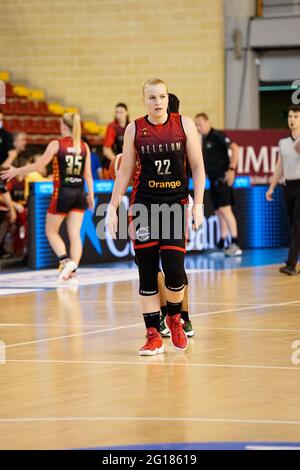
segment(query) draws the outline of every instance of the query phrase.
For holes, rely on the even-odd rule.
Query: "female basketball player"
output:
[[[168,93],[166,84],[161,79],[153,79],[145,82],[143,86],[143,96],[148,115],[129,124],[125,132],[123,158],[116,180],[107,216],[107,227],[112,237],[116,236],[118,222],[117,209],[129,183],[137,158],[138,168],[133,188],[130,212],[132,223],[134,246],[138,264],[140,281],[139,296],[147,332],[147,342],[139,351],[139,355],[154,355],[165,351],[160,333],[160,301],[157,278],[160,255],[165,276],[167,307],[166,323],[170,331],[172,344],[176,349],[185,350],[187,346],[187,338],[181,322],[180,311],[184,294],[185,282],[184,260],[185,256],[185,235],[184,224],[188,199],[188,181],[186,173],[186,156],[191,168],[194,185],[193,228],[198,230],[203,218],[203,200],[205,177],[202,153],[196,128],[192,120],[178,114],[168,113]],[[134,218],[137,211],[143,217]],[[164,208],[158,208],[159,204],[164,204]]]
[[[114,121],[108,125],[105,137],[104,139],[103,152],[105,159],[103,163],[102,174],[102,178],[105,179],[109,178],[108,170],[110,161],[118,154],[122,152],[123,147],[123,143],[125,130],[129,122],[129,115],[127,105],[123,103],[118,103],[115,107],[115,114]]]
[[[60,263],[59,281],[74,278],[82,253],[82,245],[80,231],[86,204],[92,210],[94,202],[93,182],[91,172],[90,151],[88,147],[81,139],[81,120],[79,114],[66,113],[63,117],[61,123],[62,138],[50,142],[41,158],[35,163],[19,168],[10,167],[8,170],[1,172],[1,178],[10,180],[18,175],[25,175],[34,171],[40,171],[53,160],[54,189],[46,220],[46,234],[52,248],[56,254]],[[70,241],[70,257],[68,256],[65,244],[59,233],[60,227],[65,218],[66,219],[68,236]],[[84,179],[88,187],[88,195],[86,199],[84,187]]]

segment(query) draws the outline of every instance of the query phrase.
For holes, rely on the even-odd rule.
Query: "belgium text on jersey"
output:
[[[140,148],[141,152],[143,155],[155,153],[159,153],[168,152],[166,153],[172,152],[181,151],[182,147],[182,142],[170,142],[172,143],[168,143],[156,145],[149,145],[141,146]]]

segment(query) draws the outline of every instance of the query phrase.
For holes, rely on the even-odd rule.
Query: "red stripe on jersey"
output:
[[[186,253],[186,249],[181,247],[175,246],[171,246],[168,245],[164,246],[160,246],[160,249],[163,250],[170,250],[179,251],[185,253]]]
[[[53,165],[52,163],[53,170],[54,192],[55,190],[55,188],[59,188],[60,186],[60,174],[59,169],[58,158],[56,154],[53,159]]]
[[[150,247],[157,246],[159,245],[159,241],[155,242],[150,242],[145,244],[139,245],[135,245],[135,242],[133,242],[135,251],[137,249],[149,248]]]
[[[130,200],[130,204],[131,206],[133,205],[135,201],[136,195],[140,181],[140,175],[142,170],[141,165],[141,163],[138,154],[136,154],[137,159],[138,163],[138,169],[136,173],[134,178],[134,182],[131,196]]]

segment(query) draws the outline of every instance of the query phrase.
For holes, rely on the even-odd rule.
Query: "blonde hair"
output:
[[[145,95],[145,91],[148,86],[156,85],[161,84],[165,85],[167,92],[168,92],[168,88],[166,82],[158,78],[152,78],[145,81],[142,86],[142,90],[143,96]]]
[[[62,119],[64,124],[71,130],[72,130],[72,135],[73,145],[77,154],[80,154],[81,150],[81,118],[79,114],[77,113],[65,113]]]

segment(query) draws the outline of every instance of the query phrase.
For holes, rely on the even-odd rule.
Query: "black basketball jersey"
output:
[[[186,203],[188,198],[188,181],[186,167],[186,136],[182,124],[181,115],[172,112],[165,123],[161,125],[154,125],[148,120],[147,116],[140,118],[135,121],[136,130],[135,141],[134,141],[138,163],[138,170],[135,178],[131,202],[148,203],[166,203],[170,204],[177,203]]]
[[[72,187],[75,186],[83,186],[84,183],[83,178],[85,163],[87,153],[85,144],[81,140],[81,151],[79,155],[77,154],[73,145],[72,137],[65,137],[60,139],[59,140],[59,149],[57,154],[53,160],[53,165],[54,183],[55,187],[66,186]]]

